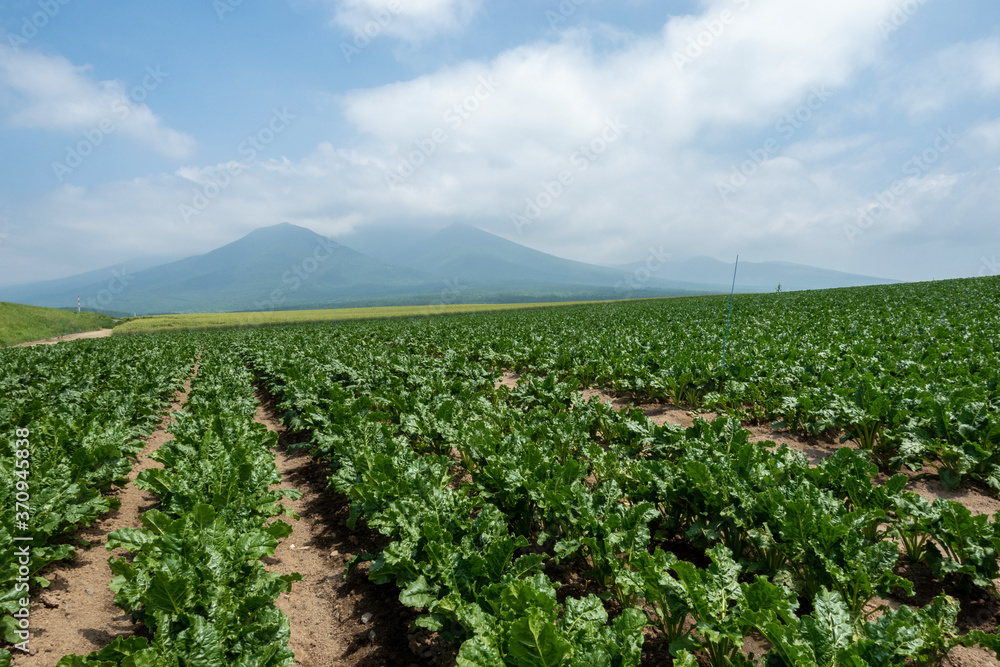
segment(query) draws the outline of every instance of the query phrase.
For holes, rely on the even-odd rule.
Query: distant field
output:
[[[44,308],[0,302],[0,347],[76,333],[96,330],[102,328],[110,328],[114,321],[109,317],[93,313],[79,313],[57,309]]]
[[[266,326],[270,325],[316,323],[356,320],[504,311],[601,303],[610,303],[606,301],[525,303],[517,304],[467,304],[334,309],[324,310],[277,311],[238,313],[163,315],[136,318],[116,327],[115,334],[130,334]]]

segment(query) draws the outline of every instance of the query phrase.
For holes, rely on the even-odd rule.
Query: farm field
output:
[[[116,327],[115,334],[156,333],[186,331],[195,331],[276,325],[326,323],[359,320],[498,312],[512,310],[558,307],[579,305],[583,302],[558,302],[554,303],[476,304],[445,304],[422,306],[405,306],[284,311],[267,311],[243,313],[226,313],[159,315],[136,318]]]
[[[114,549],[104,585],[115,606],[104,614],[31,623],[33,656],[19,653],[16,617],[5,615],[3,629],[13,665],[512,665],[993,665],[998,655],[1000,504],[1000,279],[989,278],[823,291],[737,296],[722,363],[728,296],[623,302],[487,313],[125,336],[48,347],[0,350],[2,500],[0,558],[6,591],[16,586],[17,537],[30,537],[32,615],[44,594],[55,611],[73,594],[72,562],[95,550],[76,539],[85,527],[115,516],[131,483],[149,495],[131,521],[106,535],[95,562]],[[189,389],[158,449],[149,446],[171,400],[187,382]],[[57,650],[66,635],[84,635],[90,646],[79,648]],[[18,614],[20,594],[0,597],[5,614]],[[28,517],[16,518],[17,493],[30,494]],[[135,474],[136,455],[156,463]]]

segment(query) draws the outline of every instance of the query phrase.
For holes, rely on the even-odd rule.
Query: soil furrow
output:
[[[183,390],[175,393],[174,399],[157,429],[144,440],[146,444],[128,477],[130,483],[123,489],[116,489],[110,494],[120,500],[121,506],[75,534],[90,543],[88,547],[79,547],[72,561],[55,564],[41,573],[52,583],[48,588],[33,597],[31,612],[32,635],[29,655],[14,651],[14,667],[47,667],[69,654],[86,655],[107,645],[120,636],[141,633],[145,629],[132,623],[127,614],[113,604],[114,595],[108,586],[113,577],[108,563],[109,555],[123,555],[125,551],[108,552],[105,548],[108,533],[121,528],[141,528],[141,514],[157,503],[155,496],[136,487],[133,483],[141,471],[161,465],[148,457],[171,437],[167,429],[174,421],[173,414],[186,403],[191,383],[188,378]],[[197,363],[191,375],[197,375]]]
[[[345,562],[358,553],[376,553],[386,544],[381,537],[359,525],[353,532],[345,528],[350,506],[347,498],[327,488],[328,471],[325,465],[316,462],[306,450],[291,447],[304,439],[288,432],[280,422],[271,397],[258,391],[257,421],[279,434],[279,444],[274,451],[283,482],[272,488],[296,488],[303,494],[300,499],[281,502],[301,519],[285,518],[293,526],[293,533],[281,542],[273,557],[264,561],[270,570],[285,574],[299,572],[304,581],[293,583],[291,592],[282,594],[275,604],[289,617],[291,628],[291,646],[300,667],[369,667],[447,664],[449,648],[440,641],[408,635],[408,627],[417,614],[398,601],[398,591],[393,584],[379,586],[368,581],[368,564],[359,565],[345,581]]]

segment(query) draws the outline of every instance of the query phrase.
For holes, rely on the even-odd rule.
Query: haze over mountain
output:
[[[622,280],[622,271],[560,258],[520,245],[465,224],[454,224],[413,243],[403,252],[396,251],[390,257],[393,262],[434,276],[479,286],[504,285],[543,285],[612,286]]]
[[[353,249],[295,225],[285,223],[256,230],[238,240],[207,253],[133,272],[134,263],[53,281],[0,288],[0,300],[50,307],[74,307],[79,293],[85,308],[119,313],[214,312],[382,305],[578,300],[664,296],[727,291],[732,265],[705,258],[680,262],[661,259],[611,268],[578,262],[543,253],[465,225],[454,225],[427,236],[410,237],[402,244],[386,239],[377,257]],[[738,286],[744,291],[771,290],[780,281],[785,289],[832,287],[890,281],[785,263],[748,264]]]
[[[796,263],[775,261],[758,263],[740,260],[736,276],[735,289],[739,292],[751,292],[774,291],[780,284],[782,291],[807,290],[895,283],[900,281],[841,272]],[[735,267],[735,262],[723,262],[707,256],[666,261],[658,270],[650,272],[655,278],[668,282],[682,280],[693,284],[710,285],[715,292],[721,287],[729,290]],[[640,271],[645,264],[640,262],[615,266],[620,271],[631,272]]]

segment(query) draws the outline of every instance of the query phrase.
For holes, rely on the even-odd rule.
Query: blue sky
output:
[[[22,0],[0,2],[0,223],[0,285],[66,276],[145,255],[181,256],[210,250],[258,227],[289,221],[341,240],[387,228],[439,228],[460,221],[560,256],[606,264],[641,260],[654,248],[666,247],[675,255],[789,261],[906,280],[1000,273],[1000,7],[992,0],[945,3],[941,0],[726,0],[695,2],[581,0],[255,0],[148,1]]]

